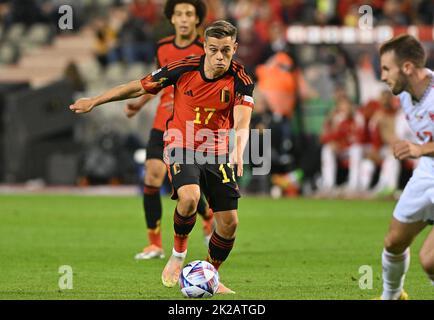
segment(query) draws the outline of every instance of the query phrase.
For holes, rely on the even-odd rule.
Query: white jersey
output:
[[[411,178],[408,182],[394,210],[393,216],[399,221],[403,223],[412,223],[420,221],[434,221],[434,157],[420,157],[420,161]],[[429,70],[432,76],[431,82],[420,101],[414,103],[409,93],[403,91],[399,96],[404,113],[410,127],[417,137],[417,143],[422,144],[433,141],[434,131],[434,73]]]
[[[434,138],[434,72],[428,69],[425,69],[429,71],[432,76],[431,82],[419,102],[413,102],[411,96],[408,92],[402,92],[399,96],[402,108],[405,114],[405,116],[411,129],[417,138],[416,143],[423,144],[434,141],[433,136]],[[434,157],[421,157],[419,162],[418,169],[430,174],[434,175]]]

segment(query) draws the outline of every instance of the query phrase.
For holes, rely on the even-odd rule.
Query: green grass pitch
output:
[[[141,197],[41,196],[17,196],[0,196],[0,299],[183,299],[179,288],[164,288],[159,279],[166,260],[136,261],[132,257],[144,246],[146,237]],[[226,263],[219,269],[222,281],[238,293],[232,296],[216,296],[211,299],[370,299],[380,294],[382,285],[381,278],[381,260],[382,240],[387,230],[395,202],[377,201],[343,201],[300,199],[275,199],[244,197],[240,200],[239,217],[240,223],[234,248]],[[433,299],[434,290],[424,274],[418,260],[418,251],[429,230],[425,230],[412,247],[412,261],[406,282],[406,287],[411,299]],[[172,225],[174,201],[163,198],[163,243],[167,256],[171,249],[173,229]],[[189,240],[188,261],[205,258],[207,250],[203,241],[200,217]],[[73,270],[73,290],[59,290],[58,283],[60,275],[58,270],[61,265],[70,265]],[[373,289],[360,290],[359,285],[359,268],[363,265],[373,266]]]

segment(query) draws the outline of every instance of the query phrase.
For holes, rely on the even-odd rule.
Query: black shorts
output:
[[[150,132],[150,137],[147,145],[146,152],[146,160],[153,159],[158,159],[162,161],[163,161],[164,142],[163,138],[164,132],[153,128]]]
[[[236,181],[236,173],[233,166],[229,163],[203,164],[184,164],[175,162],[169,165],[170,169],[170,178],[173,188],[172,199],[178,199],[177,190],[184,185],[195,184],[199,186],[207,199],[210,207],[215,212],[238,209],[238,199],[240,196],[238,185]]]

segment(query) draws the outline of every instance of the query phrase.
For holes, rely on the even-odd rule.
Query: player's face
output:
[[[186,3],[180,3],[175,6],[173,15],[172,16],[171,21],[175,28],[176,35],[187,38],[193,34],[196,29],[196,26],[199,22],[199,18],[196,14],[196,11],[194,6],[190,4]]]
[[[403,71],[402,71],[400,66],[396,63],[395,53],[392,51],[384,53],[381,57],[381,80],[389,86],[391,90],[394,95],[398,95],[407,88],[408,82],[407,78]]]
[[[204,46],[206,56],[207,64],[215,75],[217,76],[222,74],[228,70],[232,59],[236,51],[237,45],[234,39],[228,36],[220,39],[212,37],[207,37]]]

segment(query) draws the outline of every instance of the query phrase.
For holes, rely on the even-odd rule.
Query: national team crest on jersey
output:
[[[181,170],[180,165],[178,163],[174,163],[173,166],[173,171],[174,175],[177,175]]]
[[[228,87],[224,87],[224,89],[222,89],[220,95],[220,99],[222,103],[229,103],[230,101],[230,92]]]

